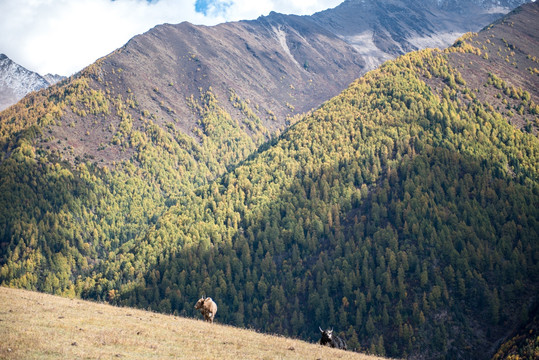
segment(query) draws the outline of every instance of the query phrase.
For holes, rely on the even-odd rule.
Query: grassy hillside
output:
[[[384,360],[378,357],[338,350],[298,340],[276,336],[266,335],[243,329],[217,324],[209,324],[199,320],[164,315],[128,308],[121,308],[75,299],[70,299],[34,292],[0,287],[0,359],[72,359],[76,358],[93,359],[111,358],[138,359],[221,359],[225,360],[250,359],[303,359]],[[318,332],[317,328],[312,331]]]

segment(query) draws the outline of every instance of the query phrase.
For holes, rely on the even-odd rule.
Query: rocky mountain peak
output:
[[[347,0],[335,8],[320,12],[313,15],[313,19],[321,25],[349,43],[360,53],[365,57],[368,69],[373,69],[384,61],[408,52],[428,47],[444,48],[450,45],[465,32],[475,32],[508,12],[513,8],[529,1],[523,0],[387,0],[382,1],[366,0]]]
[[[49,74],[44,77],[35,72],[29,70],[11,60],[6,54],[0,54],[0,111],[15,103],[31,91],[36,91],[51,85],[64,78],[63,76]]]

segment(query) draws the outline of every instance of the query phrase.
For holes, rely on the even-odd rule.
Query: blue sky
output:
[[[0,0],[0,51],[21,65],[40,74],[53,73],[64,75],[71,75],[123,45],[132,37],[162,23],[179,23],[185,20],[195,24],[213,25],[221,22],[255,18],[273,11],[290,14],[309,14],[336,6],[344,0],[105,0]]]
[[[197,0],[195,4],[195,11],[202,14],[206,16],[211,16],[212,13],[218,15],[225,14],[227,9],[233,5],[233,1],[228,1],[204,0]]]

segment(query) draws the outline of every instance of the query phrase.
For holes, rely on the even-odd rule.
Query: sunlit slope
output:
[[[260,334],[253,331],[217,324],[211,324],[198,320],[164,315],[128,308],[118,308],[107,305],[26,291],[0,287],[0,335],[2,339],[0,343],[0,359],[69,359],[80,358],[91,359],[114,358],[143,359],[254,359],[315,359],[374,360],[383,358],[323,347],[319,345],[285,337]]]
[[[523,118],[536,119],[537,89],[497,83],[497,74],[485,72],[463,73],[450,62],[455,53],[473,63],[483,56],[468,35],[447,51],[427,50],[406,55],[369,73],[218,181],[197,190],[194,197],[186,197],[163,216],[146,236],[125,244],[115,256],[118,261],[104,264],[101,274],[114,274],[112,280],[99,275],[94,281],[114,290],[113,302],[150,307],[162,311],[189,312],[189,300],[202,290],[227,306],[221,315],[224,321],[312,339],[309,328],[328,325],[336,327],[354,348],[368,349],[387,355],[438,358],[450,354],[466,358],[488,358],[507,331],[526,319],[527,305],[536,298],[538,282],[539,150],[536,125],[521,128],[512,124],[505,110],[499,110],[490,103],[506,97],[520,106]],[[467,86],[469,74],[484,76],[481,88]],[[537,10],[535,3],[510,16],[527,16]],[[539,47],[528,47],[533,51],[520,59],[532,59]]]
[[[148,230],[164,212],[180,198],[221,175],[251,154],[263,143],[295,121],[294,117],[336,94],[363,72],[363,61],[353,48],[305,17],[274,14],[255,21],[230,23],[210,27],[188,24],[162,25],[134,38],[123,47],[104,57],[72,77],[43,91],[33,93],[0,114],[0,253],[1,279],[13,285],[56,293],[81,294],[84,280],[94,271],[94,266],[125,242]],[[285,39],[294,42],[295,48],[289,48]]]

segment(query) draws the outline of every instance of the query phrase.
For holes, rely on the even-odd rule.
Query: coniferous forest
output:
[[[170,124],[160,124],[156,116],[139,107],[133,94],[117,94],[99,81],[99,63],[75,77],[31,96],[1,113],[0,210],[0,282],[5,285],[195,317],[193,303],[202,295],[211,296],[220,307],[215,321],[317,342],[320,327],[331,327],[348,342],[348,348],[392,357],[461,358],[485,358],[494,353],[498,342],[512,329],[529,322],[539,294],[539,157],[537,87],[514,83],[496,70],[503,65],[519,69],[537,84],[537,55],[498,35],[505,28],[519,29],[525,14],[519,12],[477,34],[467,34],[446,50],[431,49],[407,54],[354,81],[345,91],[302,118],[290,119],[291,127],[272,135],[248,102],[231,91],[229,99],[218,99],[209,87],[187,100],[200,119],[191,137]],[[77,120],[94,127],[106,124],[110,139],[100,144],[100,151],[119,154],[116,159],[79,155],[67,139]],[[238,121],[222,105],[228,101],[244,115]],[[525,10],[535,16],[538,6],[532,3]]]

